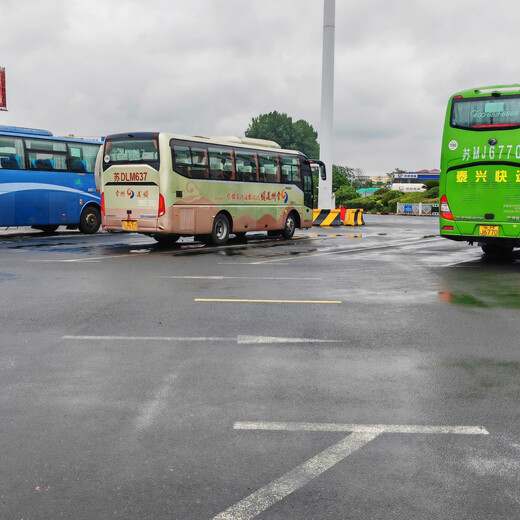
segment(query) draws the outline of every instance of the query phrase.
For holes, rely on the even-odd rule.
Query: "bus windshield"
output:
[[[112,165],[135,164],[147,164],[157,170],[159,169],[159,155],[157,139],[154,135],[146,138],[134,138],[130,137],[126,138],[107,139],[105,145],[104,157],[105,169]]]
[[[453,100],[451,119],[451,126],[458,128],[470,129],[505,128],[520,125],[520,96],[505,96],[503,97],[493,97],[473,98],[465,99],[461,98]]]

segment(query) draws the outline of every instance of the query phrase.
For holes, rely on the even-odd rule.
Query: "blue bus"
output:
[[[100,198],[95,185],[94,173],[96,157],[102,143],[91,140],[55,137],[50,131],[0,125],[0,227],[27,226],[49,233],[53,232],[61,225],[65,225],[69,228],[78,228],[81,232],[89,234],[97,232],[101,223]]]

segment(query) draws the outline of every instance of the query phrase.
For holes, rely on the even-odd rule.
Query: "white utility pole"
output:
[[[319,136],[320,146],[320,160],[325,163],[327,175],[327,179],[324,181],[320,178],[319,182],[318,205],[319,209],[334,209],[332,189],[332,164],[334,133],[333,122],[334,74],[334,50],[335,28],[335,0],[324,0],[323,48],[322,75],[321,112],[321,124]]]

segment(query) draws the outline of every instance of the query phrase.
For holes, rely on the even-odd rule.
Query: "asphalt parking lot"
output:
[[[270,519],[510,519],[519,518],[520,448],[518,316],[520,289],[517,254],[506,261],[489,261],[478,248],[441,239],[432,218],[368,215],[365,226],[302,230],[289,242],[258,234],[217,249],[186,239],[171,248],[160,248],[151,238],[135,235],[100,233],[89,237],[63,229],[50,236],[27,230],[5,230],[0,233],[1,332],[0,369],[3,450],[1,456],[1,518]]]

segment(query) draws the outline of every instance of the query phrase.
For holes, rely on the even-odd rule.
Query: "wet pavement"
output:
[[[490,260],[477,248],[439,238],[433,218],[367,215],[363,227],[318,228],[302,231],[292,241],[274,240],[261,234],[215,249],[187,239],[171,248],[162,248],[145,236],[101,233],[88,237],[64,230],[53,234],[0,232],[0,272],[2,331],[0,335],[0,391],[2,405],[0,470],[1,518],[20,518],[333,519],[514,519],[520,517],[520,439],[519,254],[504,260]]]

